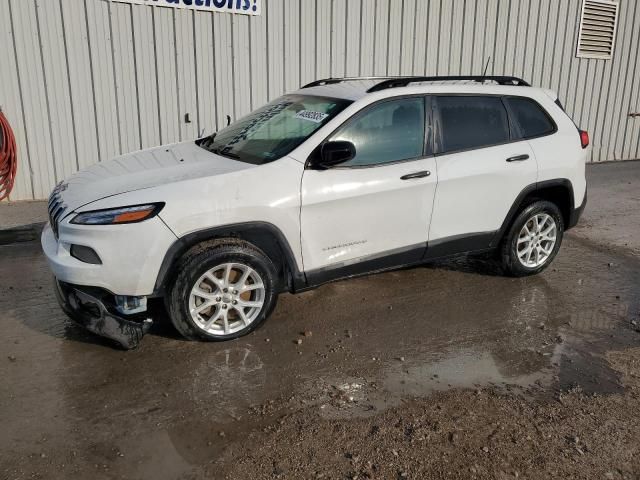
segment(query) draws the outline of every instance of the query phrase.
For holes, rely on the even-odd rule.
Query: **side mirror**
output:
[[[315,166],[321,169],[326,169],[331,167],[348,161],[354,158],[356,154],[356,149],[354,144],[348,141],[331,141],[322,145],[320,152],[320,157],[316,163]]]

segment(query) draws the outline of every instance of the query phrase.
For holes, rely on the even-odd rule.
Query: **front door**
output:
[[[343,140],[352,142],[356,148],[356,156],[348,162],[327,170],[305,169],[302,182],[301,235],[304,267],[310,283],[318,283],[336,278],[407,264],[420,260],[425,250],[437,179],[436,165],[429,143],[425,141],[425,126],[430,123],[427,119],[424,96],[413,96],[382,101],[365,108],[336,131],[328,140]]]

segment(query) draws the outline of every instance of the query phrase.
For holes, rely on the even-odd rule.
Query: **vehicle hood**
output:
[[[147,149],[123,155],[110,160],[96,164],[74,174],[56,188],[69,212],[86,204],[115,195],[195,178],[215,176],[255,167],[251,164],[213,154],[191,141]]]

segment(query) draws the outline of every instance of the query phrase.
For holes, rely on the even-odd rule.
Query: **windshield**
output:
[[[284,157],[350,104],[350,100],[322,97],[298,95],[285,95],[268,104],[213,135],[196,141],[197,145],[213,153],[254,164],[262,164]]]

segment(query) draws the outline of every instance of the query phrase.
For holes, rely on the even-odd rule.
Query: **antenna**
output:
[[[488,56],[486,64],[483,72],[482,77],[485,77],[486,75],[490,60],[491,60],[491,56]]]

